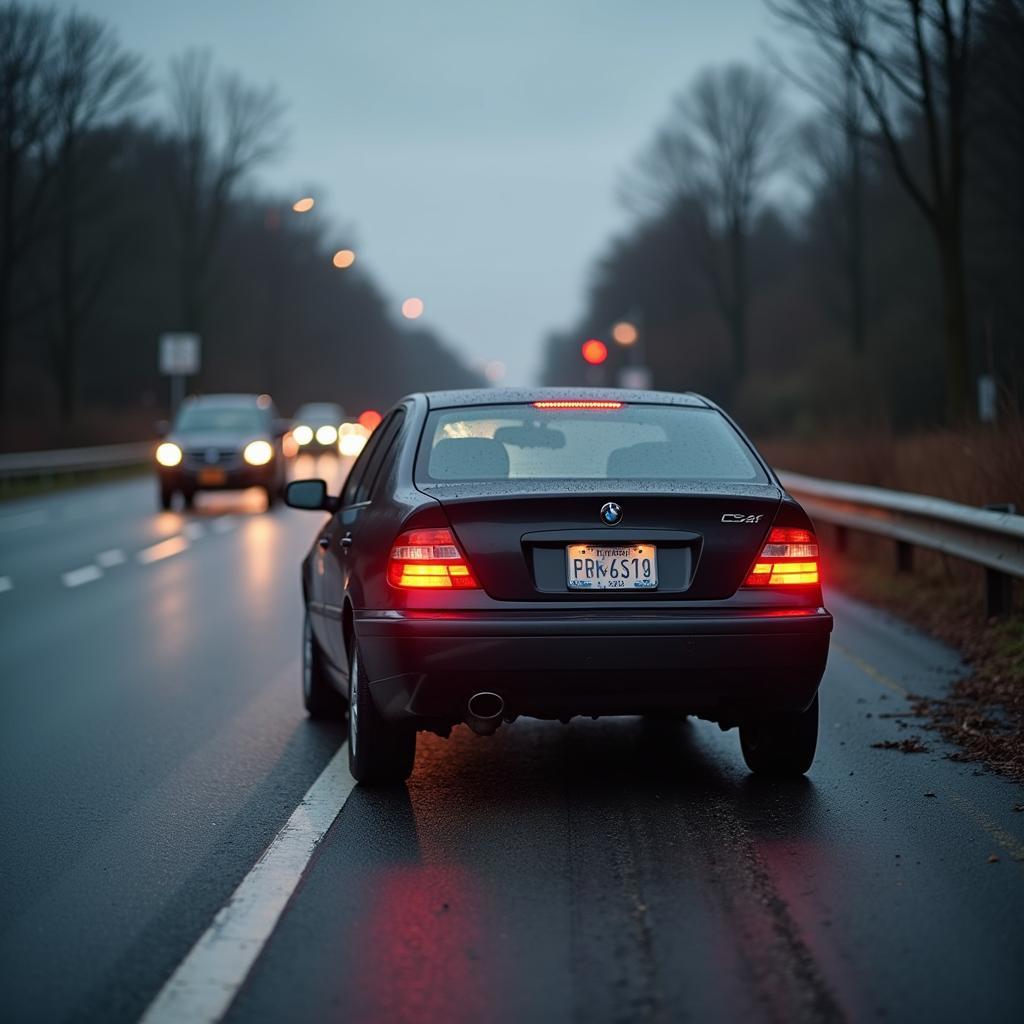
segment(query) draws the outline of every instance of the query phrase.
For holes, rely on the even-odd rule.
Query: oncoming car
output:
[[[336,403],[319,402],[304,404],[298,408],[293,419],[292,436],[300,450],[327,450],[336,451],[339,439],[339,433],[345,417],[342,407]]]
[[[340,495],[331,496],[322,480],[293,481],[286,492],[289,505],[329,512],[301,569],[304,600],[303,693],[312,716],[350,713],[349,760],[353,776],[362,783],[400,782],[411,773],[418,729],[446,735],[459,722],[485,735],[520,715],[568,721],[573,715],[693,715],[738,729],[744,761],[756,773],[790,776],[807,772],[816,751],[819,684],[826,665],[832,618],[822,604],[818,545],[809,518],[725,412],[696,394],[583,389],[491,390],[412,394],[390,411],[356,461]]]
[[[269,396],[220,394],[189,398],[183,402],[163,442],[157,446],[155,454],[160,507],[170,509],[176,491],[181,494],[186,508],[191,507],[196,493],[201,490],[231,490],[258,486],[266,492],[268,511],[283,492],[285,480],[285,461],[282,449],[282,439],[287,430],[287,422],[279,419]]]

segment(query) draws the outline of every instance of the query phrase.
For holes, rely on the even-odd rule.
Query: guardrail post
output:
[[[896,563],[897,571],[903,573],[908,573],[913,571],[913,547],[910,543],[903,541],[896,541]]]
[[[991,569],[985,569],[986,581],[985,587],[986,603],[986,617],[990,618],[1001,617],[1009,614],[1012,610],[1013,599],[1012,588],[1012,577]]]
[[[1007,615],[1012,611],[1013,599],[1013,586],[1012,577],[993,569],[985,568],[985,586],[986,614],[988,618],[1001,617]],[[1012,503],[999,503],[983,506],[988,511],[1012,514],[1016,514],[1016,506]]]

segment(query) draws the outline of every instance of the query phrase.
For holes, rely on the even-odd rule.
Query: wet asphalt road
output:
[[[937,693],[962,669],[950,652],[885,616],[830,593],[838,627],[822,694],[822,734],[816,766],[802,783],[755,782],[744,771],[735,735],[702,722],[576,721],[569,726],[523,720],[485,740],[458,728],[450,741],[421,736],[416,770],[406,789],[353,793],[312,859],[293,898],[227,1015],[230,1021],[567,1021],[791,1020],[1016,1021],[1024,1018],[1024,812],[1024,790],[943,758],[946,747],[898,718],[908,692]],[[315,530],[316,517],[283,509],[264,516],[257,495],[206,497],[194,514],[156,513],[153,482],[143,479],[0,505],[0,831],[0,1017],[13,1021],[136,1021],[230,896],[345,739],[344,727],[307,722],[298,699],[299,561]],[[931,752],[905,756],[870,744],[922,734]]]

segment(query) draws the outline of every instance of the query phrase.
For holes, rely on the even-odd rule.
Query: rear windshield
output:
[[[184,407],[175,424],[175,430],[182,432],[218,431],[242,433],[256,433],[267,430],[267,423],[264,415],[258,408],[237,405],[227,406],[197,405]]]
[[[615,410],[541,410],[529,405],[495,405],[433,411],[428,418],[417,466],[418,483],[507,479],[531,480],[636,479],[768,482],[749,448],[726,419],[713,409],[658,405],[627,405]]]

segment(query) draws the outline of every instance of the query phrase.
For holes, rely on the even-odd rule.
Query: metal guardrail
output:
[[[815,521],[834,525],[836,546],[842,552],[847,546],[847,530],[861,531],[892,539],[896,544],[896,570],[906,572],[912,570],[914,547],[921,547],[956,557],[983,567],[986,572],[986,610],[989,617],[1007,614],[1012,606],[1012,578],[1024,578],[1024,516],[1015,514],[1012,506],[976,508],[933,497],[809,477],[794,473],[778,472],[782,482]]]
[[[785,487],[799,499],[812,519],[834,526],[836,546],[841,551],[847,547],[847,530],[856,530],[889,538],[895,542],[897,570],[910,571],[913,566],[913,548],[922,547],[981,565],[986,570],[986,606],[989,616],[1008,613],[1012,605],[1012,577],[1024,578],[1024,516],[1015,514],[1013,507],[979,509],[938,498],[816,478],[780,470],[779,477]],[[153,447],[152,441],[60,450],[0,454],[0,482],[133,466],[147,462]]]
[[[130,443],[57,450],[0,454],[0,482],[60,475],[70,473],[120,468],[143,464],[148,460],[153,449],[153,442],[134,442]]]

